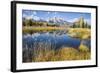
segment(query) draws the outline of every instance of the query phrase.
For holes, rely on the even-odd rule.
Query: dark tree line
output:
[[[32,21],[32,19],[28,19],[30,20],[23,20],[23,24],[22,22],[23,26],[50,26],[54,27],[55,26],[59,26],[56,24],[49,24],[48,22],[44,22]]]

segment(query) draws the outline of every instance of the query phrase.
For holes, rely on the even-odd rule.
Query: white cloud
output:
[[[69,22],[74,22],[78,20],[78,18],[75,18],[67,20]]]
[[[33,15],[31,15],[23,14],[23,17],[27,19],[32,19],[33,17]]]
[[[50,12],[47,12],[47,14],[50,14]]]
[[[22,16],[27,19],[33,19],[33,17],[38,13],[35,11],[25,11],[25,14],[24,12]],[[27,14],[28,13],[30,14]]]
[[[32,18],[32,14],[31,16],[30,11],[25,10],[22,15],[22,17],[27,18],[25,19],[29,19]]]
[[[39,20],[40,18],[39,17],[34,15],[32,15],[28,16],[30,15],[24,17],[29,20],[30,19]]]
[[[25,13],[21,16],[25,18],[28,16],[25,14]]]
[[[30,15],[29,15],[25,13],[23,15],[24,18],[28,19],[32,19],[39,20],[40,19],[37,15],[36,17],[37,12],[36,11],[32,11]]]
[[[27,16],[26,19],[32,19],[33,17],[33,15],[29,15],[31,16]]]
[[[37,20],[41,19],[37,16],[33,16],[33,19]]]
[[[75,18],[67,20],[69,22],[74,22],[79,20],[79,18]],[[89,19],[84,19],[84,21],[90,24],[91,24],[91,20]]]
[[[35,11],[33,11],[33,15],[36,15],[38,13]]]

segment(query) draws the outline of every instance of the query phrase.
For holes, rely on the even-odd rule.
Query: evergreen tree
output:
[[[80,26],[80,28],[82,28],[84,24],[84,19],[85,18],[81,17],[79,22]]]
[[[31,18],[28,22],[28,25],[31,26],[32,26],[32,22]]]
[[[23,24],[24,27],[25,25],[25,21],[24,20],[22,24]]]

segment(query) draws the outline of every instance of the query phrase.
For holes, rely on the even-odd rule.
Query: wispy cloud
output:
[[[33,15],[29,15],[31,16],[26,16],[26,19],[32,19],[33,17]]]
[[[38,13],[35,11],[33,11],[33,15],[36,15]]]
[[[37,16],[33,16],[33,19],[37,20],[41,19]]]
[[[74,18],[73,19],[69,19],[66,21],[70,22],[73,22],[78,21],[78,18]]]
[[[79,20],[79,18],[72,18],[74,19],[69,19],[66,21],[70,22],[74,22]],[[91,24],[91,20],[89,19],[85,19],[84,17],[84,21],[88,23],[89,24]]]

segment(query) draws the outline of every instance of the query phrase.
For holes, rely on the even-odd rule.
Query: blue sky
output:
[[[22,13],[22,17],[29,18],[33,18],[37,20],[41,19],[48,20],[50,18],[56,17],[61,18],[65,20],[70,22],[74,22],[76,20],[81,17],[83,17],[85,20],[86,21],[90,24],[91,24],[91,13],[86,13],[72,12],[61,12],[57,11],[59,12],[51,11],[44,11],[30,10],[23,10]]]

